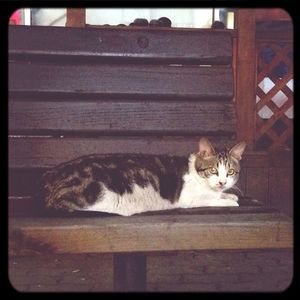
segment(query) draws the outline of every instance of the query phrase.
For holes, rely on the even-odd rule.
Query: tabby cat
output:
[[[206,138],[201,138],[198,151],[186,157],[181,157],[166,155],[122,154],[84,156],[58,166],[45,173],[42,186],[47,208],[69,211],[95,211],[112,213],[127,216],[148,211],[162,210],[178,208],[186,208],[212,206],[238,206],[238,196],[224,192],[233,187],[238,179],[240,168],[239,162],[246,146],[245,142],[239,143],[229,150],[217,153]]]

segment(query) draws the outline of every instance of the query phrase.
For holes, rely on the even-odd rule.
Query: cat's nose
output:
[[[227,182],[226,180],[222,180],[222,182],[220,179],[219,183],[219,187],[220,185],[221,187],[225,185]]]

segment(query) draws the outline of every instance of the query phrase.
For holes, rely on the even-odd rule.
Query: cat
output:
[[[229,150],[217,153],[207,138],[200,138],[198,152],[192,153],[185,157],[168,155],[124,154],[99,155],[95,154],[81,157],[59,165],[48,171],[43,176],[42,186],[44,193],[45,205],[46,209],[69,211],[96,211],[128,216],[149,211],[154,211],[171,209],[216,206],[239,206],[236,194],[225,193],[225,191],[235,186],[239,176],[241,158],[246,146],[246,142],[240,142]]]

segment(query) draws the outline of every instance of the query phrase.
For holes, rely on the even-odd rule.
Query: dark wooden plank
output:
[[[70,28],[38,26],[11,26],[9,29],[9,52],[12,58],[21,58],[25,56],[30,56],[33,60],[38,56],[46,56],[45,59],[49,59],[49,56],[61,56],[65,58],[71,58],[90,57],[99,59],[103,58],[126,59],[131,59],[156,60],[167,63],[221,64],[230,64],[232,59],[232,51],[231,36],[230,32],[225,31],[218,31],[207,29],[196,29],[136,28],[128,27],[122,28],[118,27],[100,28]]]
[[[271,249],[267,250],[240,250],[187,251],[168,253],[168,255],[159,253],[152,253],[147,256],[147,292],[220,292],[276,292],[280,292],[287,288],[292,281],[293,275],[293,249]]]
[[[198,151],[198,143],[201,136],[132,136],[119,136],[115,137],[105,136],[94,138],[66,138],[26,137],[9,137],[9,168],[45,168],[52,167],[58,164],[81,156],[95,153],[99,154],[116,153],[168,154],[175,155],[184,156],[190,153]],[[227,147],[231,147],[236,143],[233,136],[223,137],[225,136],[207,136],[214,146],[220,149]]]
[[[113,283],[114,287],[114,291],[119,292],[129,292],[146,291],[146,255],[142,253],[125,253],[119,254],[114,254],[113,260],[114,274],[114,281]]]
[[[10,168],[45,168],[52,167],[64,161],[73,159],[77,157],[94,153],[102,154],[113,153],[134,153],[159,154],[186,155],[197,150],[198,142],[202,136],[201,135],[189,136],[163,136],[104,136],[93,138],[84,137],[78,138],[66,137],[60,138],[44,137],[10,136],[8,140],[9,150],[9,164]],[[242,168],[267,168],[271,167],[278,168],[293,168],[293,154],[291,151],[273,152],[255,152],[246,150],[242,158],[241,163]],[[207,136],[216,149],[231,148],[236,142],[234,133],[232,136]]]
[[[251,151],[250,149],[248,152],[246,148],[246,151],[241,162],[241,164],[243,167],[252,168],[261,168],[265,167],[265,168],[269,167],[269,155],[267,152],[263,151]]]
[[[44,205],[41,198],[40,200],[39,198],[40,203],[37,203],[37,200],[30,196],[21,196],[19,197],[9,197],[8,205],[8,209],[9,217],[40,217],[44,215],[44,208],[43,210]]]
[[[10,196],[22,197],[25,196],[33,196],[36,191],[38,182],[40,179],[43,173],[47,169],[33,168],[21,168],[15,169],[11,168],[9,171],[8,178],[9,186],[9,190],[8,192]]]
[[[34,134],[32,131],[41,132],[67,132],[116,133],[155,133],[166,134],[170,133],[174,134],[179,133],[201,135],[217,134],[232,135],[235,130],[235,111],[232,103],[224,103],[215,101],[195,102],[149,102],[145,101],[141,102],[111,102],[107,101],[99,102],[94,101],[76,102],[55,102],[45,101],[41,102],[29,101],[25,102],[21,101],[9,101],[9,128],[10,134],[18,132],[30,132]]]
[[[293,149],[289,150],[287,150],[277,151],[277,150],[269,152],[269,163],[270,167],[286,168],[290,168],[292,171],[294,164],[294,156]]]
[[[257,8],[258,9],[254,9],[255,17],[256,21],[259,22],[266,22],[275,21],[273,22],[280,21],[292,21],[291,18],[290,14],[285,10],[281,8],[276,8],[268,9],[270,8],[265,9]]]
[[[236,98],[237,120],[237,133],[239,139],[247,141],[248,149],[254,149],[255,119],[255,114],[254,116],[255,108],[256,74],[256,51],[255,28],[255,14],[254,10],[248,9],[238,9],[236,15],[236,26],[238,30],[236,68]]]
[[[166,96],[174,98],[215,99],[230,100],[233,96],[232,70],[227,67],[214,67],[155,65],[141,65],[87,64],[76,64],[76,59],[73,64],[43,64],[20,62],[11,62],[9,65],[9,92],[16,93],[23,98],[28,93],[72,93],[82,97],[83,93],[94,95],[117,96],[121,94],[123,98],[126,96],[142,96],[146,97]]]
[[[294,159],[293,158],[293,152],[292,150],[274,151],[247,151],[246,149],[246,151],[241,162],[241,165],[248,168],[254,168],[264,167],[266,168],[271,167],[280,168],[278,167],[288,168],[292,168]]]
[[[293,224],[291,219],[285,215],[277,213],[266,214],[237,214],[215,215],[179,215],[135,216],[129,217],[83,218],[9,218],[9,228],[10,254],[21,254],[26,250],[31,250],[36,253],[89,253],[159,251],[184,250],[225,249],[280,248],[293,248]]]
[[[246,194],[264,203],[265,205],[269,205],[268,200],[269,179],[268,176],[268,168],[248,168],[247,170],[246,187]]]
[[[267,41],[272,42],[280,40],[281,41],[293,41],[294,35],[292,30],[283,30],[281,29],[273,30],[269,28],[270,29],[256,29],[256,38],[261,41]]]
[[[289,214],[291,217],[293,214],[294,200],[293,193],[294,195],[293,168],[270,168],[269,173],[269,192],[270,206],[278,209],[283,212]]]

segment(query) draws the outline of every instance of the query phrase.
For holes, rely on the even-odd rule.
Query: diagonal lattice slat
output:
[[[290,49],[291,48],[287,46],[278,53],[276,53],[276,55],[273,59],[271,64],[266,64],[263,62],[262,61],[260,65],[262,68],[261,72],[259,72],[257,80],[259,82],[269,75],[274,67],[275,66],[282,61],[286,63],[289,67],[292,67],[292,62],[290,62],[290,59],[286,56],[288,53]]]
[[[277,81],[275,82],[275,86],[266,94],[265,94],[257,104],[257,109],[259,110],[270,101],[270,99],[276,95],[278,91],[279,91],[286,86],[286,85],[293,77],[293,75],[290,71],[289,73],[286,77],[279,81]]]
[[[286,112],[284,111],[280,111],[280,113],[276,115],[274,113],[270,119],[260,127],[258,126],[259,127],[257,133],[256,137],[257,139],[261,137],[264,134],[270,130],[275,123],[277,121],[282,118],[286,117],[284,113]]]

